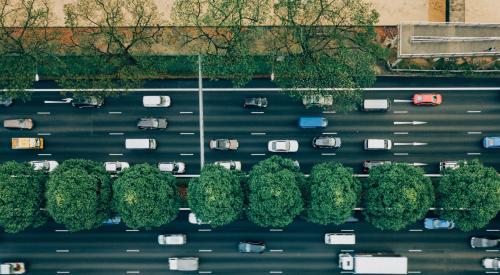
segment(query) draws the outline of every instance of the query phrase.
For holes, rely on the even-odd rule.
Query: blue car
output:
[[[427,229],[452,229],[456,226],[455,225],[453,221],[449,221],[437,218],[426,218],[424,221],[424,227]]]
[[[484,148],[500,148],[500,137],[485,137],[483,140],[483,144]]]

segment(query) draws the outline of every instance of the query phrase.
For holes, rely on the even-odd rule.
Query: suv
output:
[[[312,146],[316,148],[340,148],[341,144],[341,138],[322,136],[324,137],[315,137],[312,142]]]
[[[392,148],[392,141],[388,139],[365,139],[364,142],[364,149],[367,150],[391,150]]]
[[[151,117],[149,118],[141,118],[138,120],[137,127],[140,129],[146,130],[157,129],[166,129],[168,124],[166,118],[155,118]]]
[[[143,96],[143,106],[146,107],[169,107],[171,104],[171,100],[169,96]]]
[[[371,161],[364,161],[363,166],[363,171],[364,173],[368,173],[370,170],[371,169],[377,166],[379,166],[385,164],[390,164],[393,162],[389,161],[377,160],[373,160]]]
[[[85,97],[81,98],[73,99],[71,103],[73,107],[82,108],[100,108],[104,103],[104,99],[100,97],[94,96],[88,96],[90,97]]]

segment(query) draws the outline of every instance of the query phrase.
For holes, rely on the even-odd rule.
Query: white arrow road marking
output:
[[[394,125],[418,125],[427,124],[427,122],[419,121],[417,121],[405,122],[396,121],[395,120]]]
[[[420,146],[427,145],[427,143],[415,142],[411,142],[413,143],[394,143],[395,146]]]

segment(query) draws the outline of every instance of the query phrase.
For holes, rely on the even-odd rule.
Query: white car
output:
[[[146,107],[168,107],[171,105],[171,101],[169,96],[143,96],[143,106]]]
[[[117,162],[105,162],[104,165],[105,169],[107,172],[115,174],[120,173],[124,170],[130,167],[129,163],[116,161]]]
[[[231,161],[218,161],[214,163],[217,165],[219,165],[229,170],[241,170],[241,162],[239,161],[235,161],[229,160]]]
[[[333,96],[329,95],[326,95],[314,94],[312,95],[307,95],[303,97],[303,103],[306,107],[313,106],[321,107],[326,106],[332,106],[333,104]]]
[[[268,150],[271,152],[297,152],[299,147],[298,142],[299,141],[293,140],[272,140],[268,142]]]
[[[482,263],[483,267],[487,269],[491,269],[495,270],[500,269],[500,259],[498,258],[484,258],[482,261]]]
[[[168,235],[158,235],[158,244],[163,245],[181,245],[186,244],[187,240],[187,238],[185,234],[170,234]]]
[[[45,172],[51,172],[58,167],[59,163],[57,161],[43,160],[41,161],[31,161],[29,162],[33,167],[35,171],[41,170]]]
[[[197,218],[194,213],[190,212],[192,213],[189,213],[188,219],[189,223],[194,224],[201,225],[210,224],[209,222],[205,222]]]
[[[185,172],[185,163],[183,162],[177,162],[173,161],[175,162],[164,162],[158,163],[158,169],[163,172],[169,172],[173,174],[181,174]]]

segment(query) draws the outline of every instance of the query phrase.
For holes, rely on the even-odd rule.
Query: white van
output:
[[[379,111],[383,112],[384,111],[388,111],[390,108],[390,100],[388,99],[365,99],[363,103],[363,110],[366,111]]]
[[[356,243],[355,238],[355,234],[353,233],[326,233],[325,236],[325,244],[340,245],[353,245]]]
[[[388,139],[365,139],[364,142],[364,149],[367,150],[391,150],[392,148],[392,141]]]
[[[125,144],[126,149],[156,149],[157,144],[155,139],[126,139]]]

